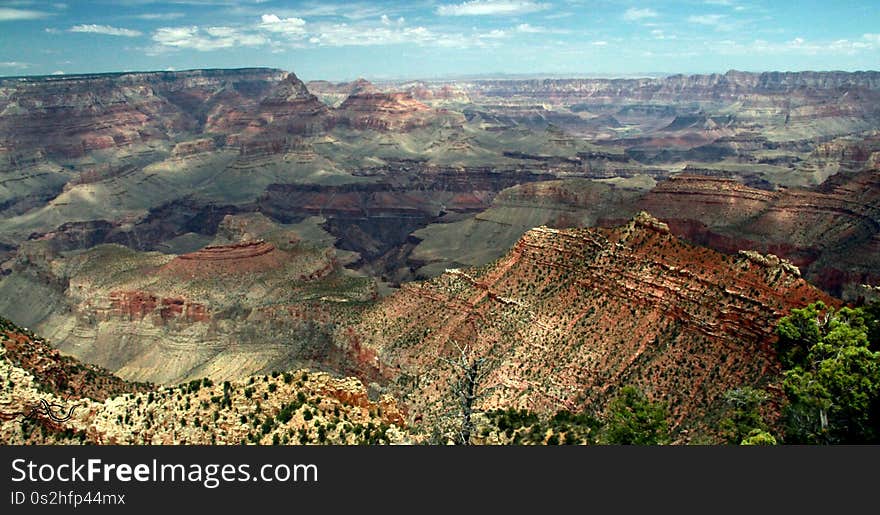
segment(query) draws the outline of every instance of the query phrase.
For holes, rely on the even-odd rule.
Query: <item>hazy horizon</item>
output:
[[[295,70],[268,66],[253,66],[251,67],[204,68],[193,68],[168,70],[154,69],[103,71],[63,74],[34,74],[0,75],[0,79],[37,78],[71,78],[102,75],[116,75],[146,73],[181,73],[205,70],[235,70],[258,69],[274,69],[293,73],[304,82],[323,81],[334,83],[344,83],[361,79],[379,83],[392,83],[418,81],[441,82],[492,80],[589,79],[649,79],[669,77],[679,75],[686,76],[709,75],[723,75],[729,72],[736,72],[760,74],[765,73],[880,73],[880,68],[859,70],[809,69],[793,70],[730,70],[702,72],[650,72],[616,73],[544,73],[540,72],[526,73],[509,73],[503,72],[476,74],[456,74],[429,76],[374,77],[367,75],[362,75],[333,79],[303,76]]]

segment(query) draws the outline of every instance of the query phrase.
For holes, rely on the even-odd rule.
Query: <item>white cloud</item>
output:
[[[544,15],[543,16],[544,19],[551,20],[572,17],[575,13],[564,11],[562,12],[556,12]]]
[[[667,34],[664,30],[658,29],[653,29],[650,33],[654,39],[661,40],[677,40],[679,37],[674,34]]]
[[[379,17],[383,14],[392,15],[396,14],[395,8],[385,5],[378,5],[374,2],[345,2],[337,3],[317,2],[303,2],[303,5],[273,8],[272,12],[281,17],[295,17],[309,19],[317,18],[340,17],[352,20],[360,20]],[[265,6],[237,4],[224,9],[225,13],[241,17],[259,16],[267,11]]]
[[[539,27],[532,26],[526,23],[524,23],[517,26],[516,29],[518,32],[527,33],[542,33],[546,31],[546,29]]]
[[[143,34],[139,31],[130,29],[114,27],[106,25],[86,24],[74,25],[69,30],[70,32],[79,33],[90,33],[107,35],[129,37],[136,37]]]
[[[180,12],[170,12],[166,13],[148,13],[136,15],[135,14],[134,18],[146,20],[170,20],[182,18],[184,14]]]
[[[498,39],[507,37],[507,33],[503,30],[496,29],[490,31],[486,33],[478,34],[477,37],[483,39]]]
[[[624,20],[631,21],[639,21],[650,18],[654,18],[658,16],[658,14],[655,10],[648,8],[629,8],[625,12],[623,16]]]
[[[405,43],[423,44],[438,40],[439,35],[423,27],[413,27],[397,28],[385,26],[372,27],[368,26],[342,24],[323,24],[317,27],[315,32],[311,35],[309,42],[322,46],[368,46]]]
[[[262,14],[260,28],[273,33],[282,33],[291,36],[303,36],[306,32],[305,28],[306,24],[304,19],[295,17],[281,18],[274,14]]]
[[[476,32],[468,34],[449,32],[440,32],[420,26],[408,27],[397,25],[335,24],[328,23],[324,24],[310,24],[308,43],[320,46],[370,46],[404,44],[424,46],[436,46],[444,48],[465,48],[498,46],[501,40],[511,36],[508,31],[497,29],[485,32]]]
[[[867,33],[862,36],[865,40],[872,42],[879,43],[880,43],[880,33]]]
[[[26,9],[6,8],[0,8],[0,21],[7,21],[30,20],[45,18],[45,17],[50,16],[50,13]]]
[[[32,65],[30,63],[14,61],[8,61],[4,62],[0,62],[0,67],[7,68],[20,68],[22,69],[30,67]]]
[[[544,26],[534,26],[527,23],[523,23],[518,25],[511,30],[519,33],[540,34],[566,34],[571,32],[566,29],[553,28]]]
[[[603,47],[608,45],[608,42],[603,40],[599,40],[597,41],[593,41],[591,44],[595,46]]]
[[[720,6],[732,9],[735,11],[743,11],[747,10],[747,7],[738,4],[732,0],[704,0],[704,4],[715,6]]]
[[[388,26],[395,24],[401,26],[405,23],[405,17],[398,17],[396,21],[395,20],[391,20],[389,16],[384,13],[380,18],[381,24]]]
[[[56,76],[65,75],[65,72],[60,70],[56,70],[51,73],[51,75]]]
[[[693,15],[688,17],[687,20],[689,23],[703,25],[713,27],[719,31],[730,31],[735,28],[735,24],[728,19],[726,15],[716,14],[706,14],[702,15]]]
[[[524,14],[543,10],[549,7],[546,3],[536,3],[529,0],[472,0],[463,3],[438,6],[435,13],[445,16],[468,16],[491,15],[511,15]]]
[[[165,27],[157,29],[152,36],[152,40],[160,45],[159,49],[153,48],[154,53],[164,47],[179,49],[191,49],[199,51],[208,51],[239,46],[257,47],[268,43],[268,39],[258,34],[242,32],[238,29],[230,27],[212,27],[202,28],[195,26],[188,27]]]
[[[403,17],[393,19],[387,15],[378,16],[369,21],[348,23],[328,22],[308,22],[298,17],[284,18],[276,14],[262,14],[255,23],[245,26],[206,27],[202,26],[164,27],[155,30],[151,36],[154,45],[144,50],[150,55],[157,55],[174,49],[189,49],[201,51],[208,51],[242,46],[253,47],[267,47],[270,52],[277,53],[293,48],[303,48],[307,46],[330,46],[334,47],[396,45],[401,44],[455,48],[489,47],[499,45],[500,41],[518,32],[564,32],[525,24],[506,30],[498,29],[482,31],[475,29],[468,33],[430,29],[423,26],[407,26]]]
[[[691,23],[706,25],[717,25],[724,19],[724,15],[714,14],[706,14],[704,15],[693,15],[688,17],[687,20],[690,24]]]

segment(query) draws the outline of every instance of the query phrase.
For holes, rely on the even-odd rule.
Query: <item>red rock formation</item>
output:
[[[206,124],[206,131],[230,134],[226,141],[231,144],[238,145],[248,141],[280,135],[311,135],[318,134],[331,127],[333,122],[329,114],[329,108],[308,91],[304,84],[292,73],[287,73],[257,104],[231,107],[224,112],[215,113]]]
[[[374,409],[378,407],[381,412],[380,418],[386,423],[405,426],[405,418],[403,413],[394,401],[388,397],[384,397],[376,402],[371,401],[366,391],[359,383],[352,384],[339,381],[340,382],[329,383],[317,391],[322,396],[339,401],[342,405],[362,408],[367,410]]]
[[[280,71],[252,69],[248,70],[202,70],[182,72],[166,72],[68,76],[36,79],[12,79],[0,81],[0,148],[43,149],[51,157],[77,158],[96,150],[125,146],[134,143],[170,139],[173,133],[200,129],[204,111],[217,106],[215,95],[231,91],[233,103],[237,108],[248,101],[248,96],[279,79]]]
[[[271,244],[264,241],[252,241],[237,244],[218,246],[208,246],[198,251],[191,253],[178,256],[182,260],[207,261],[218,261],[246,259],[260,256],[274,251],[275,247]]]
[[[180,319],[190,323],[207,321],[209,317],[203,304],[190,302],[185,299],[177,297],[164,298],[150,293],[139,291],[115,291],[110,293],[110,316],[117,317],[131,321],[135,321],[150,318],[157,322],[162,323],[176,319]]]
[[[437,357],[456,353],[455,344],[468,346],[475,356],[485,356],[490,369],[485,385],[491,392],[482,407],[513,406],[548,412],[600,404],[624,384],[637,384],[654,399],[669,402],[677,425],[697,426],[717,404],[723,391],[746,384],[756,384],[779,369],[773,348],[775,322],[790,309],[817,300],[836,302],[801,279],[796,268],[773,257],[752,254],[730,257],[677,240],[664,223],[642,214],[627,225],[618,229],[562,230],[538,228],[528,232],[508,255],[480,269],[454,270],[428,283],[407,285],[364,315],[363,323],[338,334],[339,341],[349,341],[352,349],[374,349],[379,359],[378,371],[398,388],[412,412],[438,413],[448,408],[451,373]]]
[[[207,138],[202,138],[179,143],[174,146],[171,152],[172,157],[183,157],[212,151],[216,149],[213,139]]]
[[[181,255],[162,267],[160,273],[184,277],[233,276],[237,274],[245,274],[274,269],[284,265],[285,254],[270,243],[260,240],[222,246],[208,246],[195,252]]]
[[[126,292],[112,292],[110,297],[111,303],[111,308],[114,315],[123,317],[129,320],[140,320],[153,313],[158,305],[158,300],[156,296],[151,294],[134,291]]]
[[[773,192],[748,187],[734,180],[702,176],[680,175],[661,183],[638,202],[639,207],[650,211],[668,223],[676,235],[730,253],[743,249],[752,249],[775,253],[805,268],[805,274],[828,291],[840,294],[847,281],[847,272],[842,275],[831,270],[848,270],[853,281],[878,280],[880,275],[874,272],[880,264],[880,259],[874,250],[880,230],[880,171],[868,171],[855,174],[837,174],[816,190],[787,189]]]
[[[383,93],[367,91],[368,92],[356,92],[347,98],[336,111],[340,123],[344,124],[359,130],[385,130],[389,131],[406,130],[425,125],[430,121],[430,115],[433,110],[415,99],[407,93]]]

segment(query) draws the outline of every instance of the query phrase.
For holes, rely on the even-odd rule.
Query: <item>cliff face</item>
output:
[[[349,96],[339,107],[336,112],[341,123],[359,130],[394,130],[409,129],[426,125],[431,119],[432,109],[405,93],[383,93],[367,91],[368,92],[357,92]]]
[[[256,103],[241,105],[225,103],[222,111],[216,111],[211,114],[206,125],[206,130],[212,132],[230,134],[228,141],[231,145],[255,139],[279,135],[310,135],[319,134],[331,126],[333,121],[328,117],[329,110],[326,105],[320,102],[293,73],[284,73],[281,80],[277,83]]]
[[[557,99],[566,98],[628,99],[641,101],[658,100],[686,97],[696,100],[711,100],[741,98],[754,94],[772,94],[801,93],[808,89],[833,91],[839,88],[853,88],[874,91],[880,90],[880,72],[767,72],[758,74],[746,72],[732,71],[723,74],[695,75],[676,75],[660,78],[628,79],[550,79],[528,80],[487,80],[468,83],[469,93],[496,96],[511,96],[517,94],[532,94],[540,92],[551,94]]]
[[[342,269],[348,256],[303,241],[299,230],[309,233],[321,231],[312,220],[296,228],[280,226],[259,215],[227,216],[221,224],[216,242],[197,251],[177,255],[134,251],[118,245],[101,245],[73,255],[57,254],[50,240],[30,242],[19,255],[12,277],[0,284],[0,310],[51,337],[59,349],[82,360],[103,366],[128,379],[169,383],[206,375],[216,379],[240,378],[248,374],[301,366],[344,367],[346,355],[332,344],[328,335],[336,314],[350,302],[370,300],[376,294],[371,280],[356,276]]]
[[[276,70],[254,69],[176,72],[134,73],[114,75],[75,76],[37,80],[9,79],[0,82],[0,153],[19,153],[25,150],[42,149],[49,157],[72,158],[82,157],[95,150],[118,148],[136,143],[170,140],[175,134],[199,130],[212,106],[233,99],[252,101],[272,83],[280,81],[282,73]]]
[[[831,176],[837,173],[849,173],[869,169],[880,170],[880,133],[875,132],[857,137],[852,136],[839,138],[817,145],[808,158],[806,165],[812,168],[822,171],[825,176]]]
[[[192,129],[193,120],[159,95],[147,80],[122,85],[112,79],[81,79],[57,82],[16,84],[14,88],[4,84],[0,99],[0,149],[5,153],[17,150],[39,148],[49,155],[70,158],[81,157],[92,151],[154,140],[168,139],[171,132]]]
[[[861,283],[872,283],[878,280],[878,255],[875,251],[880,232],[880,174],[876,170],[835,176],[816,190],[787,189],[779,191],[768,191],[748,187],[736,181],[713,177],[682,175],[665,180],[639,201],[639,205],[670,224],[673,232],[692,241],[730,253],[743,249],[753,249],[777,254],[790,260],[802,268],[808,278],[828,291],[841,295],[844,290]]]
[[[336,334],[362,355],[362,367],[371,366],[390,381],[413,413],[425,413],[426,419],[449,410],[450,388],[455,375],[439,358],[456,355],[458,347],[467,346],[473,358],[486,357],[487,376],[484,385],[487,395],[480,408],[519,407],[548,412],[597,406],[624,385],[636,384],[654,399],[669,402],[676,426],[694,428],[707,420],[724,390],[747,384],[756,384],[779,369],[773,349],[775,321],[790,309],[818,299],[835,302],[800,278],[797,268],[774,257],[751,254],[727,256],[682,242],[671,235],[667,225],[643,213],[619,229],[559,229],[537,228],[527,232],[507,255],[483,268],[454,269],[427,283],[408,285],[364,314],[362,323]]]
[[[306,84],[308,90],[317,96],[323,102],[329,106],[336,108],[349,97],[352,95],[360,93],[374,93],[379,91],[372,83],[362,78],[358,79],[350,82],[332,83],[328,81],[321,80],[311,81]]]
[[[875,130],[880,122],[880,72],[803,72],[758,74],[732,71],[725,74],[699,75],[677,75],[660,78],[623,79],[567,79],[471,81],[460,85],[474,102],[502,115],[509,106],[538,103],[552,107],[555,114],[569,109],[584,119],[579,123],[566,122],[564,126],[595,139],[618,145],[628,138],[627,146],[638,152],[641,147],[690,150],[722,138],[734,137],[760,144],[767,150],[779,150],[779,144],[812,146],[818,141]],[[707,153],[656,155],[652,152],[641,162],[717,161],[723,158],[715,148]],[[632,133],[617,129],[620,124],[640,128]]]

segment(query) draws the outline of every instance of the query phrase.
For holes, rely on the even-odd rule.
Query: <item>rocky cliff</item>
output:
[[[51,337],[61,350],[80,359],[107,367],[126,379],[171,383],[204,375],[217,379],[240,378],[247,374],[305,366],[345,368],[346,355],[329,340],[329,332],[336,315],[346,304],[367,301],[375,296],[374,282],[344,270],[348,255],[309,243],[306,237],[319,230],[311,220],[296,226],[280,226],[259,215],[226,216],[214,243],[196,251],[177,255],[134,251],[118,245],[100,245],[81,253],[57,254],[49,240],[33,241],[16,261],[14,274],[0,284],[0,310]],[[26,293],[40,291],[39,297]]]
[[[675,75],[659,78],[617,79],[546,79],[524,80],[482,80],[468,83],[468,93],[492,96],[511,96],[519,94],[531,95],[540,92],[555,99],[570,98],[582,99],[589,98],[618,101],[622,99],[643,101],[656,100],[667,100],[686,97],[695,100],[710,100],[744,98],[752,94],[780,94],[801,93],[806,90],[827,91],[831,94],[837,89],[846,88],[874,91],[880,90],[880,72],[775,72],[753,73],[732,70],[724,74],[692,75]]]
[[[878,282],[877,242],[880,232],[880,174],[875,169],[855,174],[838,174],[815,190],[789,189],[770,191],[748,187],[737,181],[715,177],[680,175],[661,183],[638,202],[639,206],[650,211],[668,223],[674,233],[690,240],[729,253],[744,249],[753,249],[778,254],[803,268],[805,275],[818,285],[837,295],[853,285]]]
[[[7,79],[0,82],[0,153],[38,148],[53,156],[68,158],[82,157],[92,151],[158,140],[169,140],[178,134],[200,129],[217,105],[237,100],[246,104],[264,94],[271,85],[283,81],[284,74],[278,70],[262,69],[198,70],[183,72],[163,72],[68,76],[37,79]]]
[[[362,367],[371,367],[387,379],[413,413],[423,413],[428,420],[451,410],[451,384],[456,374],[441,358],[454,356],[465,346],[473,359],[486,358],[486,376],[480,408],[515,407],[550,413],[562,408],[576,411],[598,407],[623,385],[634,384],[646,391],[652,399],[668,402],[678,429],[697,429],[713,417],[721,394],[729,388],[762,383],[779,369],[773,348],[775,320],[790,309],[817,300],[836,302],[803,280],[796,267],[775,257],[751,253],[729,256],[685,243],[672,235],[667,225],[643,212],[621,228],[555,230],[542,227],[528,231],[507,255],[481,268],[452,269],[430,282],[408,285],[366,312],[358,325],[338,331],[336,337],[359,351]]]
[[[212,132],[230,134],[229,143],[233,144],[279,134],[309,135],[321,133],[332,125],[327,106],[319,101],[293,73],[284,73],[281,80],[270,88],[267,93],[257,103],[249,105],[230,105],[226,103],[224,112],[216,113],[209,120],[205,130]]]
[[[410,129],[425,125],[431,121],[433,110],[406,93],[388,93],[374,92],[369,91],[357,91],[348,97],[339,107],[337,112],[340,122],[356,129],[365,130],[393,130]]]

